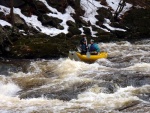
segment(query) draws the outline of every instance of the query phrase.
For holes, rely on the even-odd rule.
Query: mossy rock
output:
[[[69,26],[76,27],[76,24],[70,20],[69,20],[65,23]]]
[[[97,11],[99,15],[100,16],[96,16],[101,19],[99,20],[104,20],[101,18],[106,18],[111,19],[112,18],[112,14],[110,10],[103,7],[101,9],[100,7]]]
[[[3,33],[4,31],[2,26],[0,24],[0,33]]]
[[[19,28],[22,29],[26,26],[26,24],[24,20],[17,14],[15,14],[14,17],[14,25]]]
[[[88,26],[91,25],[84,20],[78,15],[77,14],[73,14],[73,17],[75,21],[77,27],[79,28],[83,26]]]
[[[60,12],[65,13],[65,9],[67,8],[67,4],[68,5],[66,0],[57,1],[55,0],[49,0],[47,1],[49,5],[55,8]]]
[[[70,26],[68,30],[69,31],[74,35],[81,34],[81,31],[76,27],[74,27]]]
[[[107,34],[109,32],[107,32],[102,29],[98,28],[97,30],[98,34]]]
[[[101,26],[103,25],[103,22],[99,21],[96,21],[96,25]]]
[[[69,50],[75,50],[77,44],[74,43],[73,39],[69,38],[66,38],[66,35],[63,33],[60,34],[54,37],[50,37],[50,36],[44,34],[40,34],[31,36],[25,36],[21,38],[14,42],[10,49],[11,51],[9,53],[8,57],[17,58],[30,58],[28,59],[37,58],[52,58],[67,57],[68,55]]]
[[[55,41],[45,38],[22,38],[20,39],[14,43],[14,44],[11,49],[11,52],[10,52],[13,57],[24,58],[46,58],[59,57],[60,54],[61,56],[61,53],[59,49],[60,44],[55,42],[57,42],[55,39]]]
[[[100,15],[98,15],[94,16],[98,19],[98,22],[102,22],[103,24],[104,20],[104,16]]]
[[[0,19],[4,19],[5,16],[3,12],[0,12]]]
[[[115,31],[110,32],[114,34],[112,35],[114,35],[119,39],[125,39],[128,34],[127,32],[115,30]]]
[[[128,28],[121,23],[115,22],[113,22],[109,25],[113,27],[122,29],[127,30]]]
[[[61,19],[49,16],[44,14],[44,15],[38,17],[38,18],[42,23],[42,25],[47,26],[51,26],[57,28],[59,26],[57,25],[61,26],[59,25],[62,21]]]
[[[89,28],[83,27],[84,33],[87,35],[91,35],[91,30]]]
[[[43,2],[39,1],[35,1],[36,8],[38,9],[38,12],[45,14],[50,13],[51,12]]]
[[[79,23],[80,23],[85,26],[89,26],[89,23],[88,23],[80,17],[79,18]]]
[[[66,35],[67,38],[69,38],[73,36],[74,35],[70,32],[69,31]]]

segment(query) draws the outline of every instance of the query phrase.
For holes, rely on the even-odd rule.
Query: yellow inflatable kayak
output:
[[[73,60],[73,59],[77,61],[91,62],[95,62],[97,60],[101,58],[107,58],[108,54],[107,52],[102,52],[97,55],[83,55],[78,52],[73,51],[69,51],[69,58]]]

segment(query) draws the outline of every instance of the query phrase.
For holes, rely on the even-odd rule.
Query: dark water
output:
[[[0,63],[0,113],[66,113],[70,112],[79,113],[122,113],[126,112],[141,113],[149,113],[150,109],[150,40],[144,40],[142,41],[138,41],[132,44],[128,42],[104,43],[100,43],[99,45],[102,51],[107,51],[109,55],[108,59],[100,59],[93,64],[89,64],[82,62],[73,61],[67,58],[63,58],[56,60],[22,60],[2,59]]]

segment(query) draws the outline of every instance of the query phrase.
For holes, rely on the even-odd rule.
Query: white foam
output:
[[[0,95],[11,96],[17,95],[16,94],[17,92],[21,90],[19,86],[11,82],[5,83],[1,81],[0,84],[0,93],[1,91]]]
[[[149,72],[150,74],[150,64],[148,63],[137,63],[132,66],[126,68],[124,69],[137,71],[144,72]]]
[[[149,91],[150,86],[148,85],[147,85],[137,88],[130,86],[129,86],[125,88],[118,88],[118,91],[112,94],[108,94],[100,92],[101,91],[99,87],[98,89],[96,86],[96,90],[91,90],[91,89],[86,91],[83,93],[78,95],[78,99],[74,99],[70,101],[72,102],[75,103],[79,103],[81,104],[82,102],[82,106],[91,107],[89,108],[100,107],[106,107],[111,108],[115,109],[113,108],[118,108],[126,105],[126,104],[128,105],[133,102],[140,101],[142,101],[136,96],[138,95],[149,92],[150,90]],[[99,94],[98,92],[99,90]]]

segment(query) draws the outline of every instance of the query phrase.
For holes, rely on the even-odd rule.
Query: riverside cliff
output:
[[[14,0],[13,5],[10,5],[11,1],[7,1],[0,1],[0,34],[1,32],[0,41],[0,55],[4,57],[17,58],[47,58],[66,57],[69,50],[75,50],[82,35],[86,35],[88,39],[94,38],[98,42],[106,42],[113,41],[128,40],[132,41],[144,38],[150,38],[150,1],[148,0],[111,0],[61,0],[61,2],[57,0],[24,0],[20,2],[19,0]],[[12,6],[15,7],[11,9]]]

